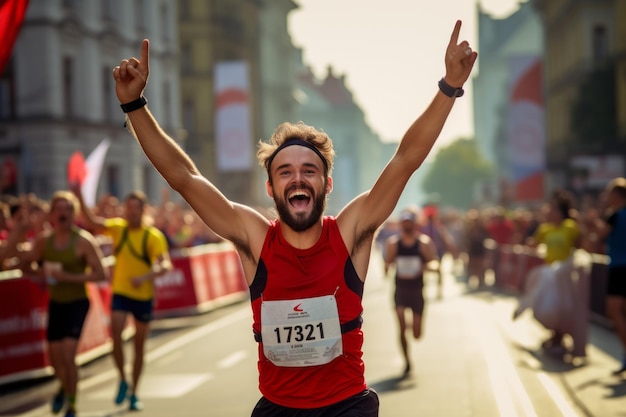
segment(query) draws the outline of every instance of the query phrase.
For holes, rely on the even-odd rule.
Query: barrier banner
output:
[[[520,253],[519,255],[520,261],[519,280],[517,283],[516,287],[518,291],[523,292],[525,287],[526,282],[526,278],[531,270],[536,267],[544,264],[545,262],[543,258],[527,253]]]
[[[210,255],[207,253],[202,253],[200,254],[190,256],[191,273],[193,280],[193,284],[195,292],[196,304],[201,305],[208,302],[212,299],[213,295],[210,290],[208,272],[206,266],[206,258]]]
[[[0,280],[0,384],[42,376],[50,373],[45,341],[48,295],[46,288],[26,278]],[[171,257],[175,269],[156,281],[155,315],[168,316],[175,310],[198,311],[200,306],[230,295],[247,293],[248,289],[238,254],[231,246],[220,244],[209,244]],[[109,352],[111,289],[108,282],[87,284],[91,304],[79,344],[77,361],[81,364]],[[586,323],[590,311],[603,315],[608,259],[596,257],[588,271],[577,268],[578,276],[575,287],[575,297],[579,305],[586,305],[591,301],[589,309],[581,308],[578,323]],[[534,266],[543,264],[543,259],[521,248],[504,245],[494,250],[499,257],[496,278],[496,286],[523,291],[527,274]],[[579,326],[571,330],[579,352],[587,339],[586,326]]]
[[[154,310],[156,314],[166,310],[178,310],[196,306],[197,302],[191,268],[191,257],[177,257],[171,259],[173,266],[173,270],[161,277],[157,278],[155,282],[156,290]]]
[[[227,281],[224,276],[224,270],[220,258],[223,257],[224,252],[211,252],[204,258],[206,269],[207,267],[209,284],[211,293],[214,299],[222,297],[228,294]]]
[[[173,271],[156,280],[155,315],[161,317],[177,312],[204,311],[208,304],[223,297],[234,294],[247,292],[247,287],[238,253],[230,246],[219,244],[215,245],[210,244],[205,246],[193,248],[182,253],[172,257]]]
[[[47,289],[43,286],[39,285],[27,278],[0,281],[0,351],[0,378],[20,373],[37,371],[41,374],[46,373],[45,369],[50,365],[47,352],[46,331],[48,319],[48,296]],[[90,352],[105,345],[110,339],[110,300],[110,291],[107,283],[101,289],[97,283],[87,283],[90,302],[90,307],[83,328],[77,351],[78,357],[89,356]]]
[[[502,288],[510,289],[512,286],[512,281],[511,277],[514,272],[515,267],[514,264],[515,257],[512,251],[512,247],[509,245],[503,245],[497,249],[498,253],[497,252],[498,262],[496,272],[496,284]]]
[[[244,291],[248,291],[248,289],[240,259],[237,253],[233,251],[222,252],[221,262],[222,260],[223,273],[227,283],[228,287],[227,289],[228,293],[235,293]]]
[[[13,279],[0,282],[0,378],[27,370],[48,367],[45,338],[47,323],[47,311],[48,295],[46,289],[27,279]]]
[[[47,353],[46,334],[48,315],[48,293],[45,285],[40,285],[27,278],[0,279],[0,384],[47,375],[51,370]],[[210,244],[172,255],[173,270],[156,280],[155,317],[184,313],[207,311],[213,301],[225,296],[246,293],[247,289],[239,256],[231,246]],[[86,318],[78,348],[77,363],[81,364],[110,352],[111,287],[108,282],[87,284],[91,307]]]

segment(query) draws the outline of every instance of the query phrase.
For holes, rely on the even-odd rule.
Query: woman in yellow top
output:
[[[558,190],[553,193],[549,203],[549,207],[547,215],[547,221],[539,225],[534,235],[531,243],[537,246],[541,244],[545,246],[545,263],[552,264],[556,262],[565,261],[572,255],[579,243],[580,231],[578,223],[573,217],[573,204],[572,199],[568,193]],[[542,344],[542,348],[552,351],[564,353],[563,340],[564,333],[557,329],[553,330],[553,336],[547,340]],[[570,296],[567,294],[559,294],[563,297]]]
[[[547,222],[539,225],[533,237],[536,245],[541,244],[545,245],[545,262],[551,264],[554,262],[565,260],[570,257],[573,251],[577,247],[580,234],[580,230],[577,221],[570,217],[569,211],[571,210],[569,203],[565,202],[560,198],[557,197],[550,205]]]

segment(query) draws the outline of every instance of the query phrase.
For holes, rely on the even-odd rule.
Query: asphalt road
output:
[[[591,324],[587,363],[573,363],[543,354],[537,347],[548,334],[527,312],[514,322],[510,318],[516,302],[514,295],[501,293],[490,287],[473,291],[449,273],[445,274],[443,296],[439,298],[434,277],[427,278],[426,295],[427,299],[422,338],[410,344],[414,370],[408,378],[401,377],[404,365],[400,354],[395,320],[391,302],[392,282],[382,277],[380,264],[374,258],[366,284],[364,324],[365,339],[364,352],[367,382],[379,393],[381,401],[380,417],[428,416],[535,417],[626,417],[626,380],[611,375],[610,371],[618,366],[619,345],[615,334],[609,329]],[[129,414],[154,417],[187,416],[248,417],[258,398],[256,362],[256,344],[252,338],[250,305],[242,301],[198,316],[157,320],[153,326],[140,393],[145,409],[138,413],[127,412],[127,404],[117,406],[113,404],[117,381],[109,355],[82,367],[78,401],[79,417],[99,417]],[[0,416],[51,417],[48,403],[56,384],[49,379],[0,389]]]

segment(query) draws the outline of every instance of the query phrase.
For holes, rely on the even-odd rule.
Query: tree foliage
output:
[[[436,154],[434,161],[427,172],[422,183],[423,191],[429,194],[439,194],[439,203],[443,206],[450,206],[462,209],[467,209],[475,203],[474,198],[476,186],[483,181],[491,178],[493,171],[493,167],[481,154],[474,139],[459,139],[449,145],[440,149]]]

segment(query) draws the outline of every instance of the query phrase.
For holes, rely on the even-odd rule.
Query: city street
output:
[[[439,299],[434,276],[428,276],[426,292],[427,300],[422,340],[410,342],[414,368],[410,377],[402,378],[404,364],[400,354],[391,300],[392,280],[383,278],[381,265],[375,252],[366,286],[364,322],[366,375],[368,382],[379,393],[381,401],[380,417],[449,416],[559,417],[564,416],[622,417],[626,415],[626,379],[610,375],[610,371],[618,367],[618,358],[621,353],[615,334],[608,329],[591,323],[587,363],[575,364],[542,354],[537,348],[548,333],[526,312],[516,321],[510,320],[516,301],[514,295],[501,293],[491,288],[470,291],[450,273],[445,273],[443,296]],[[256,381],[256,344],[252,338],[250,305],[246,302],[241,302],[201,315],[183,318],[162,319],[155,322],[149,344],[145,371],[139,394],[146,407],[141,413],[128,413],[125,407],[112,404],[118,380],[109,355],[82,367],[78,401],[79,417],[100,417],[130,414],[159,417],[166,416],[204,416],[237,417],[248,416],[259,397]],[[48,400],[57,385],[48,380],[29,386],[14,387],[0,395],[0,416],[51,416]]]

